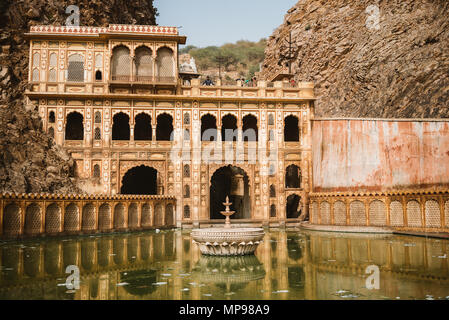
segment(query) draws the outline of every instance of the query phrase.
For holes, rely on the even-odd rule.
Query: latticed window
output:
[[[437,201],[433,200],[427,200],[425,204],[426,227],[440,227],[441,223],[441,218],[439,205]]]
[[[168,204],[166,207],[165,214],[166,215],[165,220],[166,225],[170,226],[173,225],[174,225],[173,205],[172,204]],[[168,252],[170,251],[166,251],[166,253]],[[167,245],[167,242],[166,243]]]
[[[142,227],[150,226],[152,221],[151,216],[151,214],[152,210],[150,205],[146,203],[142,205],[141,210],[141,223]]]
[[[134,228],[138,227],[138,208],[136,203],[133,203],[129,206],[128,211],[128,225],[130,228]]]
[[[103,59],[101,54],[97,54],[95,58],[95,67],[98,68],[102,68],[103,66]]]
[[[107,230],[111,228],[111,206],[110,208],[109,204],[102,204],[99,209],[98,222],[98,228],[101,230]]]
[[[67,81],[79,82],[83,82],[84,80],[84,57],[79,54],[74,54],[69,57],[68,62],[68,66]]]
[[[100,166],[97,164],[95,164],[93,170],[93,177],[98,178],[99,178],[101,173],[100,170]]]
[[[325,201],[320,204],[321,225],[328,225],[331,223],[330,210],[330,203],[326,201]]]
[[[421,212],[420,203],[417,201],[413,200],[408,202],[407,203],[407,214],[408,226],[415,227],[421,227],[422,225],[421,216]]]
[[[98,128],[95,128],[94,139],[97,140],[101,140],[101,132],[100,128],[96,127]]]
[[[273,114],[269,114],[268,119],[268,125],[274,125],[274,118]]]
[[[185,113],[184,116],[184,125],[190,125],[190,115],[189,113]]]
[[[161,204],[156,204],[154,210],[154,224],[157,226],[162,226],[163,223],[162,206]]]
[[[25,222],[24,230],[26,234],[35,234],[40,233],[41,229],[41,211],[40,207],[36,204],[32,204],[27,207],[26,211]]]
[[[51,82],[56,82],[57,80],[57,73],[56,69],[51,69],[50,71],[49,69],[48,81]]]
[[[34,52],[33,59],[33,67],[39,67],[40,63],[40,53],[36,52],[35,54]]]
[[[101,123],[101,114],[98,110],[96,113],[95,111],[95,123]]]
[[[190,219],[190,207],[187,205],[185,205],[184,208],[184,213],[183,211],[184,215],[184,218],[188,219],[189,217]]]
[[[83,231],[87,230],[91,230],[95,229],[96,225],[96,218],[95,209],[94,205],[93,205],[89,203],[84,206],[82,212],[82,229]]]
[[[185,178],[189,178],[190,176],[190,166],[187,164],[185,165],[184,166],[183,174]]]
[[[56,67],[57,65],[57,57],[56,53],[51,53],[49,59],[49,66],[52,67]]]
[[[158,50],[157,55],[157,62],[156,60],[157,68],[157,72],[158,80],[161,81],[173,81],[174,79],[175,74],[174,63],[173,51],[169,48],[163,47]]]
[[[128,48],[124,46],[119,46],[114,48],[113,52],[111,68],[112,80],[116,80],[129,81],[131,73],[131,63],[130,52]]]
[[[346,223],[346,207],[343,201],[338,201],[334,203],[334,223],[337,225],[345,225]]]
[[[370,225],[379,226],[385,226],[386,224],[386,219],[387,213],[386,206],[384,202],[377,200],[375,200],[370,203],[369,210],[369,215]]]
[[[48,206],[46,211],[45,222],[45,231],[48,233],[55,233],[60,231],[61,215],[61,210],[59,206],[57,204],[53,203]]]
[[[64,231],[76,231],[78,230],[79,210],[77,206],[75,204],[71,203],[65,208],[64,223]]]
[[[150,49],[146,47],[139,47],[136,51],[136,71],[137,81],[150,81],[152,80],[153,72],[153,67],[154,61],[153,63],[152,53]]]
[[[32,81],[37,82],[35,81],[39,81],[39,77],[40,77],[39,73],[39,69],[34,69],[32,75]]]
[[[7,235],[11,235],[9,236],[21,234],[20,233],[20,223],[21,219],[20,214],[20,209],[18,205],[14,204],[10,204],[5,207],[5,212],[3,218],[3,232]]]
[[[362,226],[366,225],[366,223],[365,206],[363,202],[356,200],[358,201],[352,201],[350,204],[350,224],[353,225],[358,226]]]
[[[120,203],[116,205],[114,209],[114,228],[118,229],[120,228],[124,228],[125,226],[125,208],[123,204],[121,203]]]

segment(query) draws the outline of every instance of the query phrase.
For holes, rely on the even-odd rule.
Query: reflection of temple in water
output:
[[[337,291],[344,290],[352,293],[360,298],[424,298],[429,291],[436,297],[445,297],[449,288],[448,262],[446,256],[448,243],[440,240],[408,237],[361,235],[340,235],[314,232],[301,234],[281,232],[269,232],[253,257],[238,257],[225,260],[215,257],[202,257],[196,247],[191,245],[190,234],[179,232],[126,234],[110,236],[26,242],[21,245],[7,243],[0,246],[0,299],[196,299],[204,299],[204,293],[213,292],[215,298],[227,298],[226,293],[233,293],[232,299],[338,299]],[[81,279],[80,289],[72,292],[67,290],[65,268],[69,265],[79,266]],[[380,270],[380,290],[366,290],[366,268],[370,265],[378,265]]]

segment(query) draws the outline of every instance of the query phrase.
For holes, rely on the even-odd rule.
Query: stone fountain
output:
[[[224,227],[199,229],[194,229],[191,234],[194,243],[198,244],[201,254],[219,256],[233,256],[254,254],[254,252],[264,236],[263,228],[235,228],[231,227],[230,216],[236,212],[230,210],[231,202],[229,202],[229,198],[227,195],[226,200],[223,204],[225,207],[225,211],[220,211],[226,217]]]

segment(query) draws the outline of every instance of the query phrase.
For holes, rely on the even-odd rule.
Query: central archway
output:
[[[249,187],[249,177],[243,169],[229,165],[218,169],[213,175],[211,179],[210,194],[210,219],[224,219],[224,216],[219,212],[224,210],[223,202],[225,202],[226,196],[229,196],[230,201],[232,204],[230,210],[235,211],[235,214],[231,216],[231,219],[251,219],[251,207]]]
[[[293,194],[287,197],[286,210],[286,215],[287,219],[296,218],[300,217],[301,211],[300,198],[297,194]]]
[[[135,167],[127,171],[122,180],[121,194],[149,195],[157,195],[157,170],[153,168],[142,165],[141,166]]]

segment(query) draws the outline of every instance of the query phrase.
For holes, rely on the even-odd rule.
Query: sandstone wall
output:
[[[37,109],[28,110],[24,104],[23,93],[27,85],[28,60],[29,48],[28,42],[24,38],[24,33],[28,32],[31,25],[51,24],[56,25],[64,25],[68,15],[65,12],[67,6],[73,4],[78,5],[80,9],[80,25],[95,26],[105,26],[111,23],[132,24],[156,24],[157,11],[153,6],[153,0],[138,0],[134,1],[118,0],[80,0],[76,1],[60,0],[24,0],[20,1],[10,0],[1,0],[0,5],[0,92],[1,99],[0,110],[0,191],[27,192],[79,192],[74,177],[74,171],[73,160],[62,149],[55,145],[53,140],[43,131]]]
[[[379,1],[365,0],[301,0],[286,14],[284,22],[269,38],[261,76],[266,76],[279,67],[277,54],[291,31],[294,42],[300,48],[293,64],[293,70],[296,81],[314,81],[317,99],[316,113],[320,116],[391,118],[449,118],[449,0],[383,0]],[[366,11],[369,6],[377,4],[379,8],[379,29],[371,28],[372,11]]]
[[[407,188],[424,188],[436,186],[442,186],[449,187],[449,121],[424,121],[364,120],[314,120],[312,124],[313,166],[313,188],[314,192],[345,191],[396,190]]]

